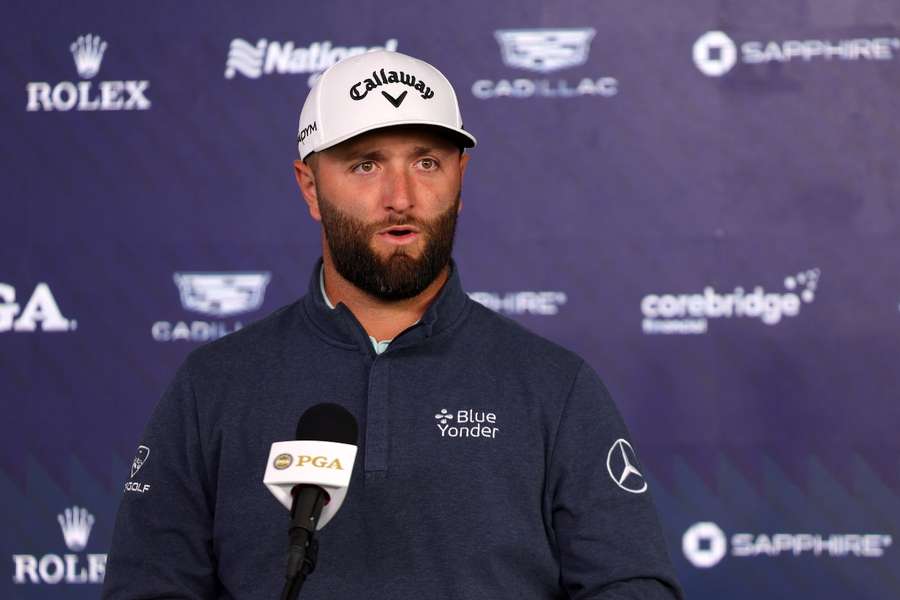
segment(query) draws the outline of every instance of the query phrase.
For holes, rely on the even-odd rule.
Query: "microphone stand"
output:
[[[280,600],[296,600],[307,576],[315,570],[318,551],[318,541],[314,537],[317,525],[322,509],[328,498],[327,494],[321,487],[310,485],[296,486],[294,493],[294,501],[291,514],[291,526],[289,530],[289,546],[286,579]]]

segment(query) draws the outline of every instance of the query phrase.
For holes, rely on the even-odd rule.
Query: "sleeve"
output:
[[[197,406],[187,367],[182,366],[153,413],[129,470],[115,524],[102,597],[109,600],[168,598],[194,599],[215,597],[217,582],[212,543],[213,496],[203,458],[202,440],[199,434]]]
[[[605,600],[622,599],[663,600],[682,599],[683,595],[674,573],[644,473],[624,424],[606,388],[597,376],[586,364],[582,364],[562,412],[549,464],[547,493],[552,525],[556,537],[561,569],[561,584],[573,600]]]

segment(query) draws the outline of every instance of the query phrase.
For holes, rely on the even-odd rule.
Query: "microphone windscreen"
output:
[[[309,440],[333,442],[357,445],[358,433],[358,426],[355,417],[342,406],[332,403],[321,403],[308,408],[299,419],[296,431],[296,440]]]

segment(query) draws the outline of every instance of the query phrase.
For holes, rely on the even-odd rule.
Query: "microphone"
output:
[[[299,419],[294,441],[276,442],[272,444],[263,482],[275,497],[290,511],[289,548],[286,581],[282,596],[284,600],[296,598],[306,577],[315,567],[318,545],[314,535],[332,519],[345,499],[357,450],[358,427],[355,417],[344,408],[334,403],[321,403],[308,408]]]

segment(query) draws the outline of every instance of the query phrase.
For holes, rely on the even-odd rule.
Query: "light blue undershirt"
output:
[[[392,339],[377,341],[374,337],[370,335],[369,338],[377,355],[381,354],[387,349],[392,340]],[[334,311],[335,307],[329,299],[325,290],[324,281],[324,267],[320,269],[320,286],[322,295],[325,302],[328,307]]]

